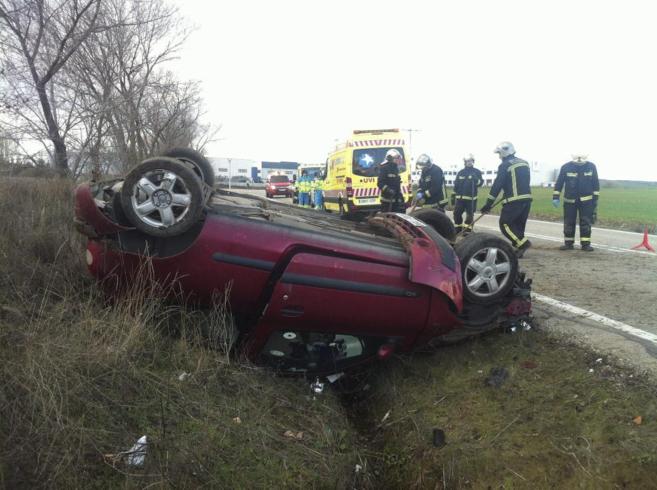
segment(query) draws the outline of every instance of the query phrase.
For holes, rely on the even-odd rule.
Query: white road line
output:
[[[643,236],[643,232],[634,232],[622,230],[618,230],[609,228],[592,227],[592,231],[610,232],[636,236],[639,240]],[[531,219],[529,219],[526,221],[535,223],[551,225],[561,227],[563,227],[563,221],[550,221]],[[657,239],[657,235],[649,234],[649,238]],[[494,217],[499,217],[499,215],[492,214],[488,215]]]
[[[555,307],[583,318],[589,319],[638,338],[657,344],[657,335],[651,333],[626,324],[583,309],[537,293],[532,293],[532,299],[549,305]]]
[[[618,253],[627,253],[640,254],[655,257],[657,257],[657,254],[652,252],[637,250],[625,249],[618,247],[601,244],[596,242],[592,242],[591,245],[596,248]],[[564,242],[562,238],[557,238],[549,236],[526,232],[524,236],[560,243]],[[500,232],[498,228],[484,225],[477,225],[477,227],[496,231]]]

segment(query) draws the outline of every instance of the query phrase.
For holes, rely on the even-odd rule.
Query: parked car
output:
[[[234,185],[249,187],[253,184],[253,182],[251,178],[244,176],[232,176],[230,179],[231,184]]]
[[[89,270],[111,294],[121,294],[149,263],[150,277],[161,283],[175,281],[176,297],[200,305],[211,305],[215,297],[230,288],[230,307],[241,333],[241,342],[250,358],[288,372],[323,374],[342,371],[355,365],[442,341],[452,341],[503,325],[528,320],[531,311],[530,284],[519,271],[517,258],[509,244],[495,235],[473,233],[459,240],[449,217],[437,210],[422,210],[414,215],[380,213],[361,224],[256,196],[212,190],[199,174],[172,154],[143,161],[122,180],[79,185],[75,197],[77,226],[88,238],[86,255]]]
[[[272,198],[278,196],[293,197],[294,191],[295,190],[293,184],[287,175],[272,175],[268,180],[268,181],[265,187],[266,198]]]

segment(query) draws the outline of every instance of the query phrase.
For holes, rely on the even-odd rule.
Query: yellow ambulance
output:
[[[399,129],[384,129],[380,130],[354,130],[350,138],[345,142],[337,145],[329,155],[326,164],[324,185],[324,203],[327,211],[343,214],[359,214],[377,211],[380,207],[380,192],[377,186],[378,171],[387,151],[393,148],[399,151],[402,157],[399,169],[404,200],[409,202],[411,172],[404,138]]]

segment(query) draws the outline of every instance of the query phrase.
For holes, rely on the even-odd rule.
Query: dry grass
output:
[[[275,379],[273,374],[242,362],[231,361],[227,354],[235,337],[225,297],[217,298],[216,307],[209,311],[192,311],[161,302],[155,293],[158,289],[136,284],[123,301],[108,305],[86,273],[83,241],[72,228],[72,184],[59,180],[6,179],[0,182],[0,341],[0,487],[98,488],[119,487],[181,488],[207,486],[215,488],[298,487],[346,486],[356,456],[341,406],[331,396],[315,401],[308,399],[305,384],[297,380]],[[150,440],[145,468],[129,468],[122,459],[106,456],[126,450],[144,433]],[[285,430],[304,431],[301,441],[283,437]]]

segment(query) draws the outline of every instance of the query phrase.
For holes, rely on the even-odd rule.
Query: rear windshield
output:
[[[378,170],[379,166],[385,159],[386,152],[393,148],[397,150],[401,156],[398,166],[400,173],[404,172],[406,167],[403,149],[400,147],[384,147],[380,148],[374,148],[358,149],[353,151],[353,174],[366,177],[371,177],[378,176]]]
[[[289,182],[289,180],[288,176],[284,175],[278,175],[274,176],[271,176],[270,178],[270,182],[273,183],[281,183],[285,182],[285,183]]]

